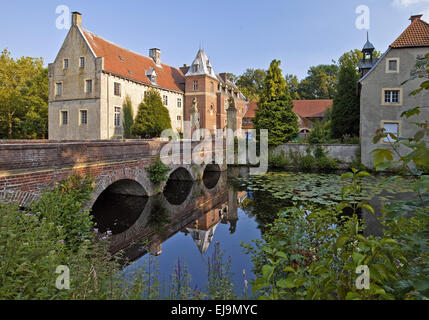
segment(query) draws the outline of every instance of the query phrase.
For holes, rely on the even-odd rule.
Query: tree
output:
[[[255,124],[255,128],[259,130],[264,129],[269,129],[269,144],[273,146],[281,144],[289,141],[297,136],[299,129],[297,116],[292,110],[293,106],[291,97],[286,80],[283,76],[280,67],[279,68],[281,61],[273,60],[268,71],[265,81],[259,105],[260,109],[256,111]]]
[[[287,73],[285,77],[290,93],[293,100],[300,100],[300,96],[298,91],[299,87],[299,83],[298,79],[296,75],[288,74]]]
[[[298,93],[301,99],[331,99],[334,97],[336,90],[336,79],[338,71],[338,67],[335,63],[330,65],[324,65],[312,66],[308,71],[308,76],[299,83],[298,89]]]
[[[0,54],[0,139],[26,139],[47,138],[48,110],[48,75],[47,68],[43,68],[43,59],[24,57],[16,60],[11,57],[9,51],[5,49]]]
[[[242,75],[237,78],[235,83],[240,90],[249,100],[254,101],[260,101],[260,96],[262,92],[266,75],[266,71],[261,69],[247,69]]]
[[[344,135],[359,136],[360,119],[360,103],[358,95],[356,93],[356,87],[359,79],[359,75],[353,56],[350,52],[344,54],[339,60],[339,69],[337,89],[332,110],[332,119],[331,126],[332,136],[335,138],[342,138]]]
[[[153,89],[148,90],[143,102],[139,106],[137,115],[134,124],[132,128],[132,134],[138,137],[143,138],[150,138],[159,137],[164,130],[172,128],[171,121],[168,109],[164,106],[159,92]]]
[[[123,122],[124,132],[124,138],[126,139],[130,139],[132,138],[132,134],[131,130],[134,123],[134,119],[132,106],[131,97],[127,96],[123,105],[123,110],[124,118]]]

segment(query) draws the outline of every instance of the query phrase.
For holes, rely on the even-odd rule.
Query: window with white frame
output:
[[[61,86],[63,85],[62,82],[58,82],[60,83],[56,83],[56,96],[61,96],[62,94],[63,87]]]
[[[80,110],[80,125],[87,125],[88,123],[88,114],[87,110]]]
[[[114,110],[114,126],[116,127],[120,127],[121,125],[121,107],[115,107]]]
[[[63,62],[63,69],[68,69],[69,65],[69,59],[64,59]]]
[[[88,79],[90,80],[85,80],[85,91],[86,93],[90,93],[92,92],[93,84],[92,80]]]
[[[61,111],[60,115],[61,117],[60,121],[61,125],[68,125],[68,111]]]
[[[199,81],[195,80],[193,82],[193,90],[196,91],[198,90],[198,82]]]
[[[384,122],[383,123],[383,128],[385,133],[390,133],[394,135],[394,136],[398,138],[400,134],[399,127],[399,123],[397,122],[390,122],[386,121]],[[389,143],[390,142],[395,142],[395,140],[390,137],[390,135],[387,136],[387,137],[383,139],[383,142]]]
[[[177,98],[177,108],[182,108],[182,99],[181,98]]]
[[[163,102],[164,106],[168,106],[168,96],[167,95],[163,95]]]
[[[400,90],[384,90],[384,102],[387,104],[399,104],[400,102]]]

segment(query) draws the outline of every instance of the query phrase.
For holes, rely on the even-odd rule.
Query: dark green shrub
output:
[[[149,175],[149,179],[152,183],[157,184],[168,180],[168,178],[167,174],[171,169],[167,166],[158,158],[152,165],[147,168],[147,171]]]
[[[333,159],[327,156],[322,156],[316,160],[319,171],[324,172],[328,172],[333,171],[338,169],[338,163]]]
[[[305,172],[309,172],[316,168],[316,161],[314,157],[308,154],[307,155],[301,158],[300,169]]]
[[[279,153],[281,154],[277,154],[271,153],[270,152],[268,162],[269,160],[269,166],[272,168],[282,169],[286,168],[289,164],[289,162],[283,152]]]
[[[330,132],[329,128],[325,126],[326,125],[320,122],[321,121],[316,121],[314,124],[312,129],[308,135],[307,138],[308,143],[313,144],[320,144],[325,143],[329,140],[330,136]]]

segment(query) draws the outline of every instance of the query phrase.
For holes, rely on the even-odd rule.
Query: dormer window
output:
[[[199,65],[198,64],[194,64],[192,67],[194,73],[198,72],[199,68]]]
[[[208,67],[208,73],[211,74],[212,73],[212,69],[209,65]]]
[[[146,71],[146,74],[148,78],[152,83],[156,84],[157,79],[157,75],[155,70],[152,67],[150,70]]]

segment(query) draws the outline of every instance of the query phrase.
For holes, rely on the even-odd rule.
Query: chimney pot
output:
[[[409,20],[411,20],[411,22],[414,22],[416,20],[420,20],[423,15],[421,14],[419,15],[415,15],[411,16]]]
[[[72,13],[72,24],[73,26],[77,26],[81,28],[82,26],[82,14],[76,11]]]
[[[152,58],[156,65],[159,66],[161,65],[161,50],[157,48],[153,48],[149,50],[149,57]]]

